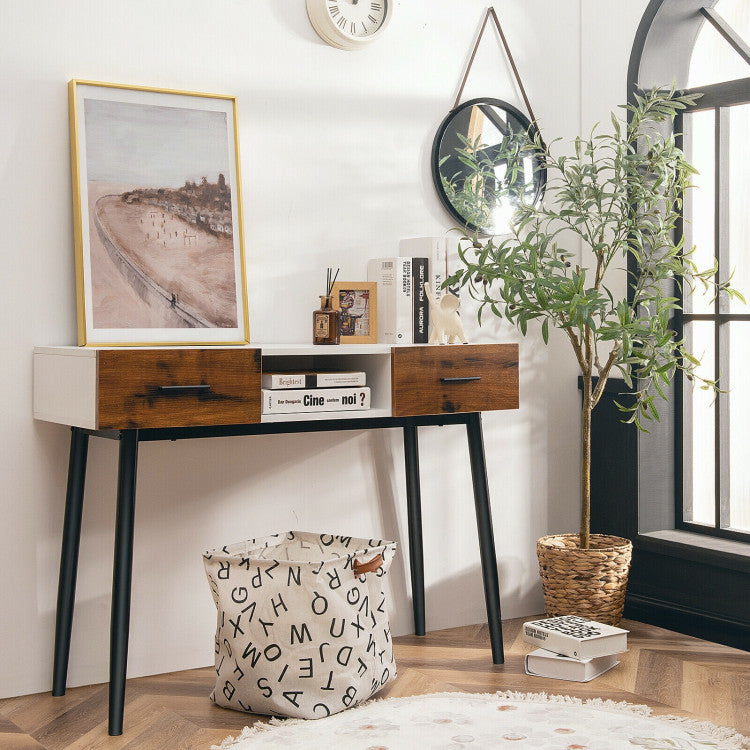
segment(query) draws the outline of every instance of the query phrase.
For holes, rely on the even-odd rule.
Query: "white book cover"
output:
[[[361,387],[359,388],[333,388],[319,389],[315,388],[284,390],[262,389],[262,414],[297,413],[328,411],[342,411],[365,410],[370,408],[370,387]]]
[[[367,266],[367,280],[376,282],[378,286],[377,292],[378,302],[378,340],[383,343],[413,344],[413,330],[412,325],[413,311],[411,257],[392,257],[369,260]]]
[[[587,682],[602,674],[617,665],[619,661],[616,654],[611,654],[593,658],[580,660],[567,656],[553,653],[544,649],[536,649],[525,656],[525,670],[528,675],[537,676],[581,682]]]
[[[262,376],[262,387],[275,390],[286,389],[343,387],[364,386],[366,382],[366,373],[362,371],[336,371],[334,372],[264,372]]]
[[[627,651],[627,630],[604,624],[574,615],[566,615],[557,617],[535,620],[524,623],[523,630],[524,640],[546,650],[578,659],[587,659]]]

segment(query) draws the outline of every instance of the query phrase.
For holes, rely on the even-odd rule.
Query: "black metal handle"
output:
[[[211,390],[211,386],[207,384],[197,384],[193,385],[180,385],[158,386],[157,389],[158,393],[164,395],[175,395],[198,394],[205,393]]]
[[[466,382],[477,381],[481,380],[481,376],[465,376],[463,377],[441,377],[440,381],[444,383],[459,383]]]

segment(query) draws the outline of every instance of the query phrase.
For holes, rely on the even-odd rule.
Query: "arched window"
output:
[[[750,637],[750,531],[750,306],[706,298],[700,290],[682,295],[683,310],[672,321],[678,333],[687,337],[710,375],[720,375],[724,391],[716,400],[678,380],[660,411],[661,419],[644,434],[623,423],[617,403],[625,383],[615,384],[594,418],[592,448],[592,522],[599,530],[633,539],[633,552],[625,610],[627,617],[746,649]],[[711,266],[715,256],[719,261],[719,279],[734,271],[733,284],[750,297],[750,0],[650,0],[636,33],[626,78],[630,98],[639,90],[674,83],[679,90],[700,92],[704,96],[674,124],[680,144],[700,171],[686,197],[680,230],[689,245],[696,244],[699,264]]]
[[[653,0],[644,16],[631,60],[630,81],[632,89],[676,82],[681,89],[702,94],[696,105],[676,120],[675,127],[688,160],[699,170],[685,199],[682,228],[686,247],[696,246],[694,257],[700,268],[711,268],[716,257],[718,280],[729,279],[750,301],[750,2],[746,0]],[[719,381],[721,392],[717,397],[686,382],[677,382],[670,418],[655,434],[640,441],[638,462],[644,470],[641,503],[653,504],[670,491],[675,498],[674,528],[740,540],[750,539],[750,307],[722,295],[715,300],[701,288],[680,290],[684,312],[675,319],[675,326],[688,341],[688,348],[702,360],[701,374]],[[672,478],[655,477],[655,455],[663,473],[665,464],[675,466]]]
[[[720,0],[712,7],[701,10],[704,19],[689,61],[687,88],[706,92],[692,111],[685,113],[678,124],[687,158],[698,169],[693,188],[687,195],[684,210],[684,232],[687,247],[695,245],[695,258],[701,267],[710,267],[714,258],[718,259],[718,279],[732,278],[733,285],[750,297],[750,93],[746,82],[750,71],[750,49],[744,40],[750,40],[750,4],[745,0]],[[682,454],[682,498],[678,498],[677,527],[738,538],[750,533],[750,369],[750,310],[739,301],[720,297],[714,300],[701,289],[683,291],[683,331],[692,351],[702,355],[702,371],[720,382],[721,393],[716,399],[710,392],[683,385],[681,402],[676,407],[682,409],[681,431],[677,434],[677,450]]]

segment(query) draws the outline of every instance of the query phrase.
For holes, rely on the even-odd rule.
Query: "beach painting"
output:
[[[232,97],[188,93],[77,81],[70,81],[71,137],[74,185],[79,345],[197,344],[235,344],[248,342],[243,240],[240,207],[235,102]]]

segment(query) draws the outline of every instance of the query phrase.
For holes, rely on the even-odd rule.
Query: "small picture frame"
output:
[[[236,102],[231,96],[76,80],[69,82],[75,237],[78,334],[79,345],[168,345],[241,344],[249,342],[238,149]]]
[[[341,312],[340,342],[345,343],[364,344],[377,343],[377,282],[335,282],[332,288],[333,307]]]

